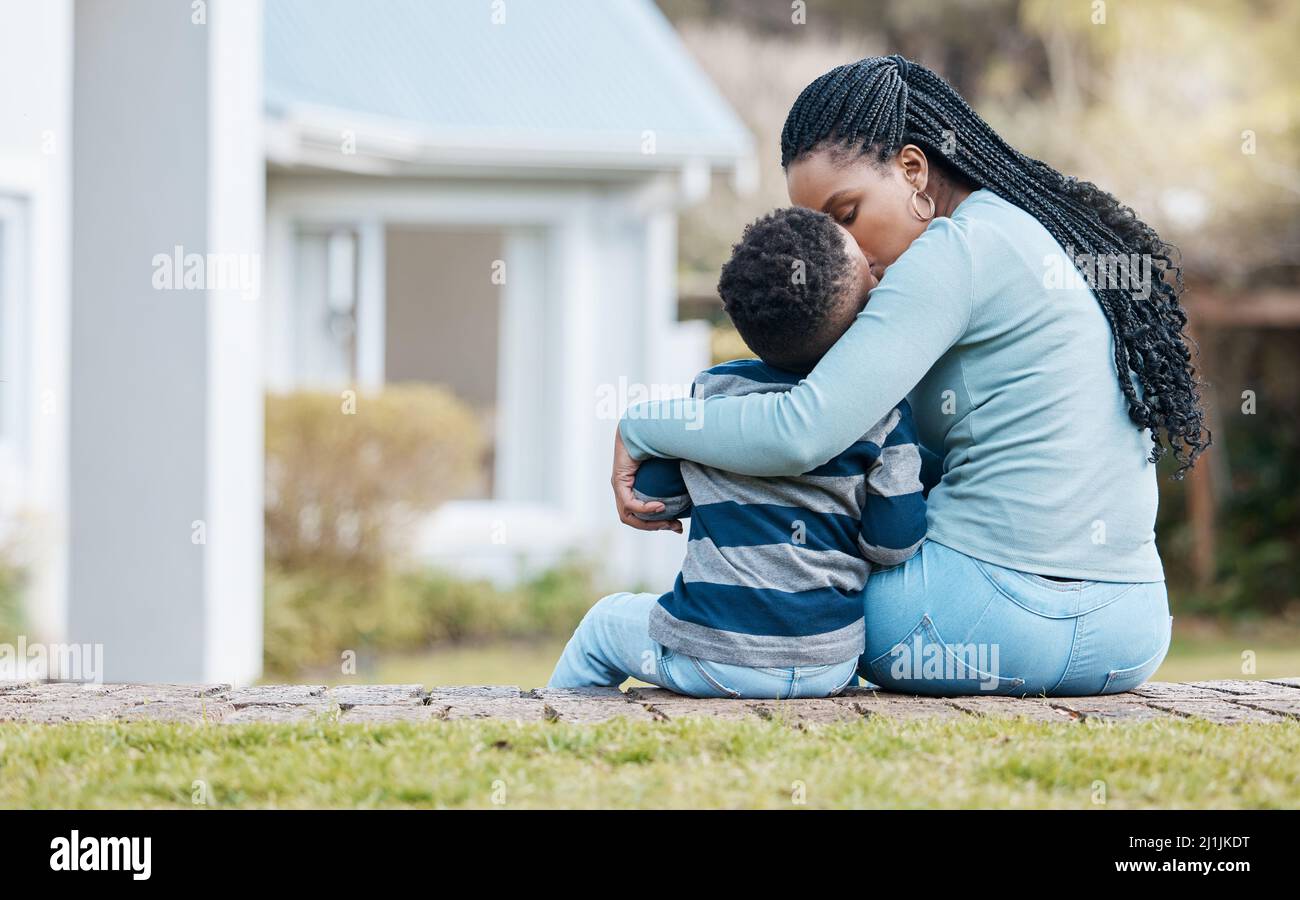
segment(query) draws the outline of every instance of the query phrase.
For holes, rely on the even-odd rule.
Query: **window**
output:
[[[24,457],[26,403],[30,392],[25,384],[26,358],[29,343],[26,339],[26,207],[16,198],[0,194],[0,464],[13,472]]]
[[[351,229],[337,228],[329,230],[301,229],[297,235],[296,260],[297,289],[295,295],[294,338],[295,382],[302,387],[332,388],[355,383],[356,325],[355,233]]]

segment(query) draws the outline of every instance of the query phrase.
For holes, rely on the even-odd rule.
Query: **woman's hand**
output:
[[[611,482],[619,517],[623,523],[637,529],[646,531],[669,530],[681,533],[683,529],[680,520],[646,521],[636,516],[662,513],[665,505],[657,501],[643,502],[636,499],[633,493],[634,478],[640,463],[631,457],[622,441],[620,429],[616,426],[612,477]]]

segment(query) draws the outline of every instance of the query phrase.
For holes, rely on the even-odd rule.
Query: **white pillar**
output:
[[[357,280],[356,315],[356,379],[358,387],[367,390],[381,390],[385,381],[386,359],[386,271],[385,224],[377,219],[368,219],[358,224],[356,250]]]
[[[557,426],[552,420],[550,405],[556,402],[547,369],[558,370],[558,361],[548,357],[545,335],[550,314],[547,304],[547,251],[545,234],[538,228],[516,228],[507,232],[504,242],[505,281],[500,288],[500,326],[498,346],[498,392],[494,484],[495,499],[510,502],[543,502],[557,498],[548,494],[548,483],[552,476],[553,455],[560,442],[555,437]]]
[[[678,222],[675,210],[665,205],[648,213],[644,229],[643,252],[645,275],[643,282],[641,333],[641,373],[647,382],[662,387],[688,384],[698,372],[674,367],[675,331],[677,327],[677,261]],[[669,590],[684,556],[686,537],[676,538],[661,534],[645,534],[620,526],[618,538],[636,576],[652,590]],[[707,365],[707,357],[699,361],[701,368]]]
[[[553,400],[556,414],[551,436],[564,463],[555,467],[556,494],[566,512],[579,521],[589,521],[597,490],[602,484],[593,444],[597,395],[594,375],[597,343],[602,339],[596,324],[596,269],[600,244],[590,209],[585,203],[553,230],[552,239],[554,315],[551,325],[560,327],[548,346],[553,348],[557,361]]]
[[[209,0],[203,5],[152,0],[77,0],[75,10],[69,492],[69,642],[102,644],[105,681],[251,681],[261,672],[262,428],[259,287],[264,207],[264,163],[261,152],[261,3],[242,0]],[[168,272],[161,260],[179,247],[184,270]],[[157,289],[169,276],[180,289]]]

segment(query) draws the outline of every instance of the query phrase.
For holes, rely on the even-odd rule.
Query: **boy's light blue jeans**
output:
[[[552,688],[576,688],[620,685],[628,676],[688,696],[703,698],[785,699],[834,696],[856,680],[857,658],[835,664],[792,667],[750,667],[714,662],[676,653],[649,637],[649,616],[659,594],[621,592],[604,597],[588,611],[568,643],[547,685]]]

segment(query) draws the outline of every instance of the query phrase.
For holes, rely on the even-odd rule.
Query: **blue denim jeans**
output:
[[[917,555],[898,567],[873,573],[865,590],[866,648],[858,670],[865,680],[890,690],[938,696],[977,695],[981,694],[1071,696],[1117,693],[1138,687],[1156,671],[1168,651],[1172,624],[1164,582],[1128,583],[1053,580],[980,561],[933,541],[926,541]]]
[[[649,614],[658,599],[658,594],[624,592],[606,596],[588,611],[568,643],[547,685],[552,688],[575,688],[620,685],[628,676],[691,697],[710,698],[781,699],[834,696],[856,680],[857,658],[835,664],[791,667],[750,667],[714,662],[673,652],[649,637]]]

